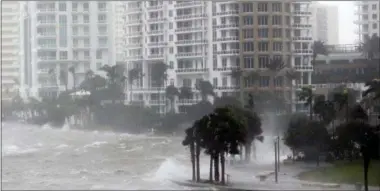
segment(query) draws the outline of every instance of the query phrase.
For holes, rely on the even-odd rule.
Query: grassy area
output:
[[[335,162],[335,165],[330,167],[320,168],[310,171],[299,174],[299,178],[302,180],[313,181],[318,182],[339,183],[354,184],[358,182],[364,183],[363,162],[359,160],[360,161],[355,161],[351,162],[347,161]],[[372,159],[368,174],[368,180],[370,186],[380,186],[380,161],[373,161]]]

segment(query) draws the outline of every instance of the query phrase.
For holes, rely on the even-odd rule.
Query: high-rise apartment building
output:
[[[301,72],[301,78],[296,80],[298,85],[311,84],[311,73],[313,69],[310,63],[312,54],[311,46],[312,40],[310,2],[284,1],[257,2],[253,1],[242,2],[230,1],[223,2],[201,1],[138,1],[126,3],[126,22],[125,26],[126,40],[126,58],[128,69],[138,67],[142,69],[144,75],[134,83],[131,90],[133,96],[128,98],[129,100],[140,101],[162,112],[165,110],[165,101],[159,98],[165,94],[164,87],[158,87],[151,81],[152,65],[159,63],[165,63],[169,66],[167,85],[173,84],[177,87],[186,86],[192,88],[195,93],[192,99],[186,100],[176,100],[176,111],[183,111],[186,105],[193,104],[200,101],[201,97],[195,87],[198,80],[208,80],[213,85],[218,96],[224,95],[238,91],[237,81],[231,75],[232,71],[238,67],[246,71],[258,71],[260,75],[259,79],[246,78],[244,82],[244,91],[267,91],[272,84],[269,79],[272,74],[265,65],[273,58],[281,58],[287,66],[292,67]],[[284,93],[286,99],[296,101],[295,93],[290,91],[288,80],[283,76],[277,76],[275,82],[276,90]]]
[[[22,62],[20,42],[22,40],[20,37],[22,32],[20,24],[21,14],[22,16],[21,9],[22,3],[17,1],[2,1],[1,4],[1,78],[2,100],[8,100],[15,96],[19,91],[22,74]]]
[[[359,41],[363,42],[363,36],[368,35],[370,36],[374,34],[380,35],[380,3],[378,0],[376,1],[361,1],[355,2],[356,6],[356,10],[355,12],[357,16],[357,20],[355,22],[358,26],[358,28],[356,32],[359,36]]]
[[[27,69],[26,76],[28,85],[25,87],[31,96],[39,96],[56,95],[58,91],[63,91],[66,87],[64,80],[60,77],[62,73],[67,76],[68,80],[67,88],[71,89],[74,85],[77,86],[85,77],[86,72],[90,70],[96,71],[104,64],[115,65],[115,53],[114,20],[115,7],[112,2],[104,1],[30,1],[25,5],[26,12],[24,21],[25,31],[25,57]],[[75,68],[75,76],[68,71],[70,67]]]
[[[311,8],[312,16],[312,25],[313,39],[315,40],[319,40],[325,42],[325,44],[339,44],[339,30],[338,11],[338,7],[336,6],[324,4],[317,2],[312,2]]]

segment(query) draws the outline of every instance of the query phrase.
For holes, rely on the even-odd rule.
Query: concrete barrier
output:
[[[274,174],[274,171],[266,171],[268,172],[263,172],[258,174],[257,176],[256,174],[256,178],[257,178],[261,181],[265,181],[268,177],[269,176]]]
[[[301,183],[302,186],[314,187],[329,188],[338,188],[342,185],[338,184],[324,183],[316,183],[312,182],[314,183]]]

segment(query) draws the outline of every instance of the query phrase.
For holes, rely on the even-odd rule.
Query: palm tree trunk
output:
[[[251,150],[252,142],[247,142],[245,145],[245,162],[249,163],[250,162],[251,154]]]
[[[239,151],[240,158],[240,161],[244,160],[243,159],[243,148],[242,144],[239,145],[240,149],[240,153]]]
[[[195,152],[194,154],[195,146],[193,140],[190,144],[190,153],[191,157],[192,169],[192,181],[195,181],[196,180],[195,169],[196,171],[195,162]]]
[[[313,120],[313,108],[312,101],[309,105],[309,111],[310,117],[309,115],[310,121]]]
[[[200,143],[198,139],[197,138],[196,145],[196,157],[197,173],[197,182],[201,181],[200,180],[200,152],[201,148],[200,147]]]
[[[210,154],[210,162],[209,166],[210,164],[209,169],[209,181],[212,182],[213,180],[212,176],[213,170],[212,166],[213,168],[213,154]]]
[[[225,184],[225,156],[224,154],[226,153],[222,152],[220,154],[221,170],[221,183],[224,184]]]
[[[220,179],[218,178],[220,177],[219,170],[219,153],[215,153],[214,158],[214,171],[215,169],[214,174],[215,181],[219,182]]]
[[[364,169],[364,183],[365,191],[368,191],[368,171],[370,163],[370,160],[369,153],[363,153],[364,165],[363,163]]]

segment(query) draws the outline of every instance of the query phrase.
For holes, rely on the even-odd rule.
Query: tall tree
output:
[[[68,70],[71,74],[73,79],[73,88],[72,88],[75,92],[76,86],[76,75],[75,66],[71,66]]]
[[[319,55],[323,55],[327,56],[329,53],[327,48],[323,41],[314,41],[312,45],[313,54],[312,59],[312,63],[310,64],[315,65],[317,56]]]
[[[301,101],[305,101],[305,106],[308,107],[309,107],[309,117],[311,121],[313,118],[313,103],[314,95],[312,89],[312,87],[302,87],[301,91],[299,93],[298,91],[298,96]]]
[[[173,85],[169,85],[168,87],[167,85],[165,92],[166,96],[170,101],[171,111],[174,112],[175,112],[175,106],[174,108],[175,102],[175,97],[179,95],[179,92],[177,88]]]
[[[193,127],[192,127],[185,129],[185,134],[186,134],[185,138],[182,142],[182,145],[187,146],[189,146],[190,153],[190,157],[192,166],[192,181],[195,181],[196,179],[196,169],[195,158],[196,160],[195,151],[195,132]]]
[[[210,95],[213,96],[216,94],[214,93],[212,84],[209,81],[201,80],[196,84],[196,89],[199,90],[203,101],[206,101],[208,96]]]
[[[65,86],[65,91],[69,90],[68,89],[68,80],[67,71],[66,71],[62,69],[60,70],[60,74],[59,76],[61,83],[62,81]]]
[[[361,50],[370,64],[377,64],[379,75],[380,78],[380,66],[379,62],[380,56],[380,37],[375,34],[371,35],[373,36],[365,35],[364,37],[364,41],[365,42],[361,43]]]
[[[161,91],[161,87],[165,85],[167,78],[167,71],[168,67],[165,63],[161,62],[160,62],[152,65],[151,74],[151,79],[154,84],[158,87],[158,92],[159,100],[162,100]]]
[[[126,78],[124,75],[124,66],[118,64],[113,66],[105,65],[99,69],[105,72],[106,72],[107,78],[107,88],[109,89],[109,93],[113,104],[115,104],[116,100],[121,99],[119,100],[124,99],[124,87]]]
[[[270,78],[270,82],[271,82],[269,86],[270,86],[270,90],[273,95],[277,94],[275,93],[276,81],[275,81],[278,76],[279,72],[283,70],[286,67],[282,59],[283,58],[276,57],[271,59],[270,59],[268,64],[266,66],[268,69]],[[282,77],[284,76],[279,76]]]
[[[130,100],[132,103],[133,99],[133,83],[137,80],[141,79],[142,75],[143,77],[142,69],[140,68],[133,68],[128,71],[128,78],[130,93]]]

